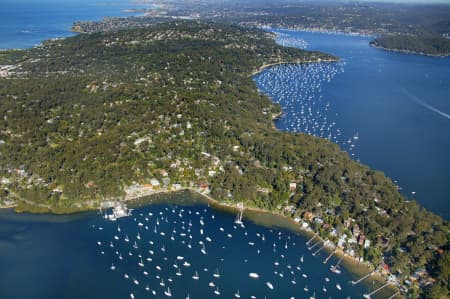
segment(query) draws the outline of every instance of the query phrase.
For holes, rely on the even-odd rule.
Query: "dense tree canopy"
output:
[[[250,75],[264,64],[335,59],[325,54],[277,46],[268,33],[233,26],[192,22],[159,24],[151,28],[81,35],[65,39],[45,42],[42,46],[28,50],[1,52],[0,62],[7,70],[0,79],[0,159],[1,197],[12,199],[29,210],[35,207],[59,211],[92,208],[105,199],[123,197],[128,186],[147,183],[152,179],[188,186],[207,185],[215,199],[232,202],[241,201],[250,206],[286,212],[288,216],[296,217],[311,213],[329,227],[317,225],[323,237],[337,243],[337,237],[330,234],[330,228],[349,235],[358,228],[373,243],[368,248],[358,244],[352,245],[359,255],[377,266],[384,261],[394,272],[411,273],[424,266],[436,281],[429,294],[448,292],[448,223],[412,202],[405,201],[392,182],[382,174],[352,160],[334,143],[307,135],[280,132],[273,128],[272,117],[280,112],[280,108],[258,92]]]

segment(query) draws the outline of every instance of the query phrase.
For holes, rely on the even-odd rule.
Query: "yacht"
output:
[[[166,291],[164,291],[164,294],[169,297],[173,296],[172,295],[172,294],[169,287],[168,287]]]
[[[330,269],[330,271],[336,274],[340,274],[341,272],[341,271],[338,267],[334,266],[331,266]]]
[[[192,278],[195,280],[199,280],[199,276],[197,271],[196,271]]]

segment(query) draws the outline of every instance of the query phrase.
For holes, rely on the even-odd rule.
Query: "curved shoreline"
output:
[[[256,70],[250,74],[250,78],[260,73],[266,69],[274,66],[281,65],[299,65],[313,63],[329,63],[338,62],[340,58],[332,59],[322,59],[318,58],[317,60],[296,61],[288,62],[278,62],[266,64],[264,64]]]
[[[273,27],[269,27],[269,29],[276,30],[284,30],[300,32],[314,33],[318,33],[332,35],[338,35],[366,37],[374,37],[378,34],[376,33],[371,31],[361,32],[357,31],[353,32],[351,31],[337,30],[331,30],[312,27],[282,27],[277,26]]]
[[[125,200],[128,202],[137,204],[141,202],[143,206],[152,205],[154,202],[154,196],[169,196],[178,193],[188,192],[192,195],[200,197],[202,201],[214,209],[230,213],[237,213],[240,209],[234,204],[221,201],[214,198],[207,194],[200,192],[193,188],[186,187],[178,190],[159,190],[152,194]],[[371,272],[373,273],[368,280],[382,284],[387,283],[387,278],[374,269],[373,265],[367,262],[361,262],[355,258],[348,255],[341,249],[334,249],[327,246],[324,246],[323,250],[329,254],[334,251],[334,255],[340,258],[343,258],[343,266],[350,272],[361,277]],[[254,216],[263,215],[268,215],[271,217],[279,217],[288,222],[291,225],[277,225],[277,226],[302,235],[309,238],[314,236],[316,241],[321,242],[326,242],[319,234],[311,229],[304,229],[291,217],[277,211],[269,210],[252,206],[248,206],[244,208],[244,217],[252,221]],[[387,288],[395,291],[399,290],[394,285],[390,284]],[[260,225],[264,226],[264,224],[260,224],[253,221],[256,225]]]
[[[236,207],[230,203],[220,201],[212,197],[193,188],[186,187],[176,190],[167,190],[163,189],[155,191],[151,194],[147,195],[139,196],[132,198],[124,199],[124,201],[135,202],[158,194],[165,195],[176,192],[188,191],[201,196],[214,206],[221,209],[231,209],[237,211]],[[286,219],[296,226],[295,231],[303,233],[305,235],[315,235],[320,241],[325,242],[318,234],[310,229],[304,229],[290,217],[281,212],[255,207],[247,207],[246,209],[251,212],[268,214]],[[339,59],[321,59],[319,58],[314,60],[308,60],[302,61],[300,60],[288,62],[280,62],[264,64],[251,74],[252,77],[268,68],[278,65],[317,63],[325,62],[326,63],[330,63],[339,61]],[[91,204],[86,206],[72,207],[67,210],[67,211],[55,209],[48,207],[43,207],[36,205],[37,208],[49,208],[43,213],[49,213],[58,214],[58,211],[64,214],[95,210],[99,207]],[[337,250],[337,255],[344,257],[347,263],[346,268],[350,270],[351,272],[352,266],[362,265],[357,259],[347,255],[342,251]],[[383,280],[385,278],[380,274],[376,272],[373,276]],[[371,264],[367,263],[364,263],[368,270],[372,272]],[[24,200],[24,204],[31,204]],[[12,208],[10,206],[4,208]]]
[[[389,48],[378,45],[371,42],[369,42],[369,46],[373,48],[383,50],[389,52],[399,53],[411,55],[416,55],[430,57],[439,58],[443,58],[450,57],[450,53],[448,54],[432,54],[421,52],[403,49]]]
[[[156,196],[169,196],[178,193],[187,192],[195,196],[198,196],[204,200],[204,202],[219,210],[231,213],[235,213],[239,211],[238,207],[234,204],[218,200],[207,194],[198,191],[197,189],[189,187],[185,187],[175,190],[171,190],[165,189],[155,190],[151,193],[139,196],[119,200],[133,205],[142,203],[144,205],[152,205]],[[321,243],[326,241],[318,235],[319,234],[311,229],[304,229],[291,217],[277,211],[269,210],[252,206],[245,206],[244,216],[250,212],[256,215],[264,214],[275,217],[279,217],[289,222],[290,227],[284,226],[280,226],[282,227],[303,235],[309,237],[315,236]],[[367,262],[361,262],[355,258],[347,255],[340,249],[335,250],[335,255],[339,257],[344,257],[346,268],[351,272],[355,274],[362,274],[361,271],[353,271],[357,268],[361,270],[361,267],[368,271],[373,271],[373,265]],[[64,212],[49,210],[42,210],[39,214],[48,214],[63,215],[90,212],[100,209],[100,206],[90,206],[85,206],[75,210]],[[375,272],[372,276],[375,281],[385,281],[386,279],[381,273]],[[6,206],[2,206],[3,209],[12,209],[17,213],[29,212],[25,210],[16,211],[16,207],[19,205]],[[326,246],[323,248],[329,253],[335,249]],[[36,214],[37,212],[30,212]]]

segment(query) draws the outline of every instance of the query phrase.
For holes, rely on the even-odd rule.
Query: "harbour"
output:
[[[16,215],[7,209],[2,211],[2,240],[0,265],[4,266],[7,260],[16,264],[17,271],[2,279],[0,295],[6,298],[35,298],[36,294],[49,298],[65,298],[105,296],[112,298],[148,297],[163,298],[169,294],[177,298],[201,298],[205,296],[241,297],[286,296],[301,298],[306,295],[321,298],[361,297],[367,291],[368,285],[363,283],[352,286],[349,282],[359,276],[343,268],[340,275],[333,274],[322,261],[329,255],[323,251],[314,257],[306,244],[309,238],[288,228],[295,224],[290,221],[283,222],[282,217],[245,210],[241,225],[235,223],[238,209],[228,210],[218,209],[203,198],[189,193],[183,192],[164,195],[157,195],[130,206],[133,210],[131,215],[112,221],[103,218],[95,212],[67,216],[35,215]],[[27,282],[34,291],[25,288],[15,289],[13,281],[19,277],[23,268],[39,266],[30,262],[34,259],[53,263],[41,278],[33,271],[27,274]],[[66,274],[57,276],[52,266],[64,269]],[[340,260],[333,257],[329,262],[334,264]],[[56,284],[66,286],[60,289],[51,287]],[[86,286],[74,289],[75,284]],[[387,294],[392,295],[393,290],[386,290]],[[39,283],[42,289],[36,288],[35,283]],[[51,243],[48,238],[56,240]],[[25,251],[29,255],[24,258]],[[267,281],[273,288],[268,287]]]
[[[450,147],[450,124],[448,120],[450,84],[448,73],[450,69],[450,57],[442,58],[386,52],[369,46],[370,37],[316,32],[309,32],[281,29],[268,29],[277,34],[276,41],[282,45],[303,49],[324,51],[340,58],[339,62],[317,63],[302,65],[278,65],[265,69],[253,77],[259,90],[281,106],[283,110],[283,115],[275,120],[276,127],[283,131],[308,134],[327,139],[336,144],[353,159],[383,172],[392,179],[400,191],[407,199],[416,200],[422,205],[446,219],[450,217],[447,201],[450,195],[450,190],[445,178],[450,170],[450,159],[447,152]]]

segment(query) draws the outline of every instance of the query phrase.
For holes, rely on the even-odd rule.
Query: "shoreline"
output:
[[[262,72],[266,69],[272,67],[280,65],[298,65],[314,63],[330,63],[339,62],[339,58],[333,59],[320,59],[320,58],[316,60],[298,61],[294,61],[290,62],[286,61],[264,64],[256,70],[252,72],[249,76],[252,77]]]
[[[196,188],[188,187],[183,187],[183,188],[175,190],[162,189],[156,190],[150,193],[123,199],[119,199],[118,201],[126,203],[135,204],[143,203],[143,205],[149,205],[153,204],[154,197],[158,196],[169,196],[173,194],[186,192],[192,195],[201,197],[204,202],[219,210],[234,213],[239,211],[238,207],[235,204],[222,201],[214,198],[208,194],[200,192]],[[281,212],[261,208],[253,206],[245,206],[244,211],[244,216],[250,212],[250,214],[263,214],[282,218],[287,221],[295,229],[287,228],[288,229],[300,233],[307,237],[315,236],[316,241],[324,242],[326,241],[315,232],[311,229],[303,229],[293,218],[286,215]],[[352,266],[361,266],[365,268],[369,271],[374,271],[372,264],[365,262],[361,262],[355,258],[346,254],[340,249],[333,249],[327,246],[323,248],[329,253],[335,250],[335,255],[340,257],[344,256],[344,260]],[[66,212],[59,213],[50,209],[44,211],[44,214],[62,215],[66,215],[96,211],[101,207],[98,206],[84,206],[77,210],[69,210]],[[18,204],[14,204],[7,206],[0,206],[0,209],[10,209],[19,214],[21,213],[42,214],[30,211],[17,211],[15,208],[19,206]],[[380,273],[375,272],[373,276],[379,276],[380,279],[385,279]]]
[[[359,37],[368,37],[373,38],[377,36],[377,33],[373,32],[369,32],[365,33],[361,32],[350,32],[335,30],[330,30],[317,28],[311,27],[313,28],[307,28],[285,27],[274,27],[268,26],[270,27],[261,27],[262,29],[277,30],[285,30],[299,32],[316,33],[332,35],[341,35]]]
[[[450,53],[448,54],[431,54],[420,52],[409,50],[392,48],[388,48],[369,42],[369,46],[376,49],[385,50],[383,51],[398,53],[412,55],[416,55],[428,57],[437,58],[443,58],[450,57]]]
[[[217,208],[223,210],[229,210],[238,211],[237,207],[231,203],[223,202],[212,197],[208,194],[203,193],[192,187],[186,187],[175,190],[168,190],[164,189],[156,190],[148,194],[127,198],[120,201],[133,203],[149,197],[153,197],[159,194],[163,196],[181,192],[189,192],[200,196]],[[297,227],[291,231],[300,233],[306,236],[310,236],[314,235],[320,242],[326,242],[318,234],[311,229],[304,229],[291,217],[287,216],[281,212],[251,206],[244,208],[248,211],[260,214],[269,214],[273,216],[281,217],[290,222]],[[286,61],[264,64],[250,75],[252,77],[260,73],[266,69],[274,66],[281,65],[319,63],[331,63],[338,62],[340,58],[330,59],[321,59],[319,58],[314,60],[296,61]],[[350,256],[345,254],[343,251],[337,250],[336,255],[340,257],[343,257],[347,264],[346,267],[350,272],[355,273],[352,269],[359,265],[365,267],[370,271],[372,271],[373,265],[366,263],[362,263]],[[92,211],[98,209],[98,206],[90,205],[73,207],[73,210],[69,210],[58,213],[58,209],[53,209],[49,207],[44,213],[57,214],[71,214]],[[7,209],[15,209],[21,205],[15,203],[8,206],[0,206],[0,208]],[[373,276],[385,281],[385,277],[376,271]],[[275,118],[275,119],[284,113],[281,111]],[[278,131],[280,131],[275,125],[273,121],[271,122]],[[32,206],[31,203],[25,202],[25,204]],[[328,246],[323,248],[328,251]],[[37,208],[43,208],[38,205],[36,205]],[[27,212],[25,210],[21,212]]]
[[[380,34],[373,32],[367,34],[358,32],[351,32],[326,30],[310,28],[310,29],[306,28],[284,27],[261,27],[262,29],[267,30],[272,30],[268,32],[273,32],[273,30],[284,30],[289,31],[311,33],[315,33],[331,35],[340,35],[356,37],[360,37],[371,38],[372,40],[368,43],[370,47],[380,49],[389,52],[393,52],[406,54],[423,56],[427,57],[442,58],[450,57],[450,53],[446,54],[431,54],[417,51],[401,49],[388,48],[381,46],[373,44],[373,40]]]
[[[16,207],[18,205],[16,204],[12,204],[10,205],[0,205],[0,209],[12,209]]]
[[[157,190],[150,194],[119,200],[122,202],[127,202],[133,207],[139,208],[156,204],[171,204],[170,198],[161,198],[168,197],[178,194],[186,193],[193,197],[193,204],[197,205],[202,203],[213,209],[231,214],[236,214],[239,210],[236,204],[231,203],[218,200],[207,194],[203,193],[192,187],[185,187],[175,190],[167,190],[163,189]],[[254,223],[255,225],[269,228],[269,224],[256,221],[257,216],[265,215],[273,218],[274,222],[270,224],[276,227],[284,229],[303,236],[308,239],[314,237],[314,243],[326,241],[311,229],[305,229],[291,217],[280,212],[251,206],[246,206],[243,213],[244,220]],[[365,284],[372,282],[379,286],[388,282],[386,277],[373,269],[372,265],[365,262],[360,262],[354,258],[344,253],[343,250],[324,246],[322,251],[326,252],[326,257],[333,251],[336,258],[343,258],[341,265],[344,268],[358,279],[372,272],[372,275],[365,280]],[[74,211],[62,214],[55,213],[47,210],[47,214],[59,216],[66,215],[71,215],[81,213],[90,213],[96,211],[100,207],[89,206],[85,206],[85,209],[74,212]],[[386,289],[391,290],[393,295],[399,290],[395,285],[389,284]],[[10,209],[14,212],[17,213],[13,208],[18,205],[13,205],[9,207],[2,206],[0,209]],[[275,218],[280,218],[285,221],[281,223]],[[312,252],[308,250],[304,253]],[[329,263],[326,267],[333,264]]]
[[[159,190],[149,195],[134,198],[125,200],[124,201],[132,203],[137,203],[140,201],[144,206],[152,205],[154,200],[152,197],[160,195],[168,195],[186,192],[198,197],[214,209],[231,213],[236,213],[240,210],[235,204],[224,202],[216,199],[207,194],[198,191],[194,188],[188,187],[177,190]],[[346,254],[341,248],[331,248],[324,245],[323,250],[330,254],[332,251],[336,257],[343,258],[343,264],[346,269],[354,275],[363,276],[371,272],[372,271],[371,280],[383,284],[387,282],[387,278],[374,269],[373,265],[367,262],[361,262],[355,258]],[[287,229],[292,232],[297,233],[309,238],[314,236],[315,242],[326,242],[319,234],[311,229],[304,229],[291,217],[279,212],[251,206],[248,206],[244,208],[243,216],[251,221],[253,216],[262,214],[274,217],[279,217],[287,221],[290,225],[290,227],[280,225],[279,227]],[[399,290],[396,286],[390,283],[389,287],[395,290]],[[262,225],[264,224],[259,224],[253,221],[257,225]]]

